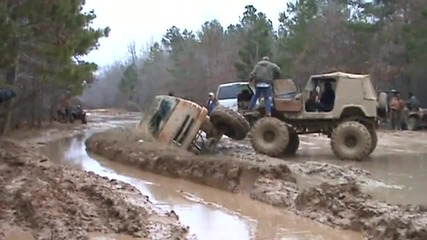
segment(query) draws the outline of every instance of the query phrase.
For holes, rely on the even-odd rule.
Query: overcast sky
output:
[[[243,14],[245,5],[253,4],[258,10],[264,12],[272,21],[276,29],[278,22],[278,14],[286,8],[286,0],[153,0],[149,1],[137,0],[86,0],[86,10],[94,9],[97,17],[94,23],[94,27],[103,27],[108,26],[112,29],[109,37],[100,41],[101,46],[99,50],[91,52],[86,60],[95,62],[101,66],[106,65],[122,58],[126,55],[128,42],[134,41],[141,47],[153,41],[159,41],[168,28],[174,25],[182,29],[198,30],[205,21],[216,19],[225,27],[231,24],[235,24],[239,21],[239,17]]]

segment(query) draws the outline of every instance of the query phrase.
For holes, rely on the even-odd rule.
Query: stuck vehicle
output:
[[[386,108],[377,102],[377,96],[370,79],[369,75],[362,75],[338,72],[315,75],[310,77],[304,90],[300,89],[297,83],[292,79],[279,79],[273,81],[272,102],[273,102],[272,117],[263,117],[264,113],[262,107],[255,111],[250,112],[241,110],[249,121],[254,123],[251,130],[251,144],[256,152],[274,157],[295,154],[299,147],[299,134],[321,133],[327,135],[331,140],[331,147],[333,152],[339,159],[348,160],[361,160],[367,157],[375,150],[378,140],[376,132],[378,108]],[[327,90],[331,100],[327,105],[319,103],[318,99],[322,97]],[[244,104],[238,102],[239,106]]]
[[[241,140],[245,138],[250,129],[249,124],[242,115],[229,109],[219,106],[212,111],[210,117],[207,114],[207,109],[191,101],[172,96],[159,95],[155,97],[148,111],[146,112],[137,126],[137,128],[141,130],[161,143],[174,145],[183,149],[189,150],[195,148],[200,151],[210,151],[215,144],[225,135],[236,140]],[[205,137],[200,133],[204,132]]]

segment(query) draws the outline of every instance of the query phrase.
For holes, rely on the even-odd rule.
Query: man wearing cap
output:
[[[249,107],[249,111],[252,111],[255,106],[257,101],[262,93],[265,103],[265,107],[267,116],[271,116],[271,102],[270,98],[272,89],[271,88],[273,80],[279,77],[281,73],[280,68],[274,63],[270,62],[269,57],[263,57],[261,61],[256,64],[253,70],[250,74],[249,83],[255,83],[256,91],[251,100]]]
[[[210,91],[208,100],[206,106],[206,107],[208,110],[208,115],[210,115],[214,108],[218,105],[218,101],[215,98],[215,96],[213,92],[211,92]]]
[[[394,89],[391,91],[393,95],[391,99],[389,104],[391,112],[391,125],[392,129],[397,130],[401,130],[402,124],[402,113],[405,106],[405,102],[404,101],[400,96],[400,92],[399,92]]]

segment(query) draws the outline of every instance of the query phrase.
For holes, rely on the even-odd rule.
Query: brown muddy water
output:
[[[298,240],[307,239],[350,240],[363,239],[361,234],[349,231],[337,230],[297,216],[284,210],[252,200],[247,197],[222,191],[181,180],[168,178],[140,171],[134,168],[126,166],[95,156],[87,154],[84,142],[90,133],[47,144],[43,151],[52,161],[58,161],[88,171],[92,171],[99,175],[129,183],[138,189],[160,208],[166,210],[173,210],[177,213],[182,224],[190,227],[190,233],[200,240],[244,240],[255,239],[260,240],[287,239]],[[127,240],[136,239],[117,235],[104,236],[94,235],[91,239],[115,239]]]
[[[300,150],[298,154],[298,162],[308,161],[325,162],[339,165],[350,166],[366,170],[373,174],[374,177],[386,184],[382,186],[363,186],[364,191],[372,195],[377,199],[384,200],[390,203],[403,204],[427,204],[427,193],[426,189],[427,177],[427,132],[417,131],[401,131],[399,132],[378,132],[379,141],[376,149],[369,159],[359,162],[341,161],[334,158],[329,146],[330,142],[325,136],[315,137],[302,136],[301,141]]]

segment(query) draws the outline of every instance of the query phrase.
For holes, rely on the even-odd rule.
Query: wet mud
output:
[[[175,212],[179,217],[180,222],[189,227],[189,234],[200,240],[231,239],[235,240],[262,239],[293,239],[306,240],[315,239],[346,240],[362,240],[362,235],[356,232],[334,229],[306,218],[300,217],[283,209],[275,207],[253,200],[241,194],[235,194],[192,182],[179,179],[173,179],[150,173],[128,165],[108,160],[93,154],[88,154],[84,142],[90,132],[70,138],[67,138],[47,144],[41,151],[52,159],[56,159],[62,164],[66,164],[77,168],[95,172],[96,174],[128,183],[140,190],[142,194],[148,196],[151,201],[162,209]]]
[[[160,212],[150,201],[131,185],[101,177],[93,173],[67,167],[62,165],[54,164],[45,156],[39,154],[34,149],[22,146],[16,142],[8,140],[0,140],[0,239],[53,239],[57,240],[66,239],[90,239],[91,234],[98,233],[116,233],[140,238],[153,239],[186,239],[188,229],[180,224],[175,214],[168,212]]]
[[[342,177],[345,182],[319,184],[302,188],[298,186],[297,174],[294,167],[290,168],[288,163],[270,161],[260,158],[254,161],[248,161],[243,158],[228,155],[216,156],[208,156],[196,155],[176,149],[170,146],[162,146],[152,142],[144,141],[130,129],[121,128],[95,134],[86,141],[88,150],[109,159],[126,163],[132,166],[137,166],[143,170],[170,177],[181,178],[232,192],[246,195],[253,199],[275,206],[286,208],[298,214],[331,226],[360,231],[369,239],[427,239],[427,213],[423,206],[407,205],[392,205],[375,199],[360,191],[360,183],[353,181],[359,177]],[[321,165],[316,165],[314,169],[323,167]],[[306,172],[306,176],[314,173]],[[334,171],[339,174],[339,168]],[[362,173],[369,177],[369,173]],[[355,176],[360,174],[355,172]]]

